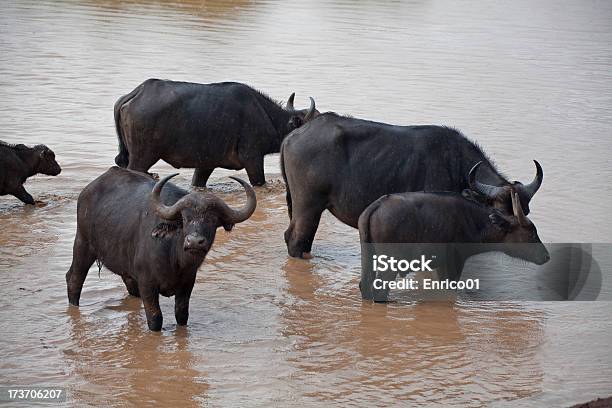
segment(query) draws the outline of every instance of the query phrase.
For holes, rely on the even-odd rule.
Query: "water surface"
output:
[[[0,324],[0,383],[67,386],[72,406],[158,404],[162,406],[296,406],[337,403],[352,405],[393,405],[402,402],[458,406],[517,405],[566,405],[611,393],[612,375],[610,303],[555,303],[454,303],[375,305],[361,302],[357,285],[360,271],[358,233],[325,213],[310,261],[288,259],[282,236],[288,221],[276,154],[266,157],[266,170],[272,183],[258,190],[259,205],[255,215],[228,234],[222,232],[200,270],[192,298],[188,328],[177,328],[172,317],[173,299],[161,299],[165,322],[161,335],[148,332],[140,300],[128,296],[119,277],[92,266],[79,309],[67,307],[64,276],[69,267],[76,223],[76,200],[81,189],[111,165],[117,152],[112,107],[116,99],[150,77],[200,82],[235,80],[251,84],[281,101],[296,91],[296,105],[308,106],[307,96],[315,96],[318,108],[396,124],[444,124],[454,126],[482,145],[510,179],[530,181],[535,171],[531,159],[538,158],[545,170],[545,182],[533,201],[531,217],[545,242],[612,242],[612,168],[610,164],[612,109],[612,2],[574,0],[475,4],[449,1],[285,1],[29,1],[5,2],[0,17],[0,139],[10,142],[46,143],[54,150],[64,170],[58,178],[38,176],[29,181],[26,188],[46,205],[31,209],[9,196],[0,197]],[[244,202],[241,190],[225,178],[234,172],[219,170],[214,173],[212,189],[236,206]],[[176,182],[188,188],[192,171],[183,168]],[[160,162],[152,170],[165,175],[173,169]]]

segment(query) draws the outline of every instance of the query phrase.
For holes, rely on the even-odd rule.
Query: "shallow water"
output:
[[[611,306],[607,302],[528,303],[470,302],[375,305],[361,302],[357,285],[360,271],[358,233],[325,213],[310,261],[288,259],[282,235],[288,223],[277,155],[268,156],[265,167],[272,183],[259,189],[256,215],[227,234],[221,231],[199,274],[191,302],[189,327],[177,329],[172,315],[173,299],[162,299],[165,325],[162,334],[149,333],[139,300],[128,297],[120,278],[93,265],[78,309],[67,307],[64,275],[70,265],[76,220],[76,198],[83,187],[113,164],[116,148],[112,109],[115,100],[150,76],[200,82],[236,80],[254,85],[282,101],[294,90],[298,107],[314,95],[318,108],[399,124],[437,123],[455,126],[482,145],[511,179],[530,181],[535,171],[530,159],[537,158],[545,169],[545,183],[532,202],[532,217],[544,242],[612,242],[610,139],[612,111],[612,3],[593,1],[487,3],[350,1],[292,2],[251,1],[161,2],[145,1],[23,1],[3,4],[0,25],[0,140],[49,144],[64,170],[58,178],[36,176],[26,186],[45,206],[25,207],[9,195],[0,197],[0,323],[0,384],[66,385],[73,406],[157,403],[166,406],[257,406],[329,404],[390,405],[403,402],[468,406],[503,405],[565,405],[612,393]],[[219,170],[214,172],[212,189],[236,206],[243,202],[243,193],[225,177],[234,172]],[[193,171],[184,169],[176,182],[187,187]],[[152,169],[163,175],[172,169],[161,162]]]

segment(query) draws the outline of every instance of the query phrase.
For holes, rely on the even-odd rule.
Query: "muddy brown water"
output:
[[[360,271],[358,233],[325,213],[310,261],[288,259],[282,236],[288,221],[276,154],[265,159],[271,184],[258,189],[259,205],[253,217],[228,234],[221,231],[198,276],[191,303],[189,327],[177,328],[172,315],[173,299],[163,299],[164,331],[150,334],[139,299],[129,297],[119,277],[92,266],[79,308],[68,308],[63,277],[70,264],[76,221],[76,198],[83,187],[112,164],[117,149],[111,109],[116,98],[150,77],[206,82],[237,80],[252,84],[282,101],[295,90],[297,106],[314,95],[319,108],[400,124],[437,123],[455,126],[480,143],[512,179],[531,180],[534,157],[545,167],[545,182],[532,203],[532,217],[544,242],[612,242],[610,136],[612,113],[612,3],[582,0],[491,3],[351,1],[284,2],[266,1],[4,1],[0,15],[0,139],[10,142],[45,143],[53,148],[64,170],[58,178],[36,176],[26,186],[44,205],[26,208],[12,197],[0,196],[0,385],[51,385],[68,387],[68,405],[259,406],[440,404],[452,406],[523,405],[568,405],[612,394],[611,305],[605,302],[557,303],[467,302],[375,305],[361,302],[357,285]],[[243,202],[243,192],[226,178],[234,172],[217,170],[211,188],[236,206]],[[176,182],[187,187],[193,171],[183,169]],[[152,170],[165,175],[173,169],[161,162]]]

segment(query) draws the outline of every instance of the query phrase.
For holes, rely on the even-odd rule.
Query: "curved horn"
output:
[[[169,207],[162,203],[160,197],[161,191],[164,185],[172,178],[178,175],[178,172],[165,177],[158,181],[155,185],[150,195],[150,202],[153,208],[158,215],[162,218],[169,220],[176,219],[179,212],[182,206],[181,199],[173,205]]]
[[[294,107],[294,103],[295,93],[292,93],[288,99],[287,101],[286,108],[288,110],[295,110]]]
[[[313,98],[311,97],[309,97],[310,101],[310,107],[308,112],[305,116],[304,118],[304,122],[306,122],[313,118],[315,110],[315,102]]]
[[[535,164],[536,168],[536,175],[532,182],[526,185],[518,186],[519,190],[520,188],[528,198],[530,201],[533,196],[539,189],[542,183],[543,179],[543,171],[541,166],[537,160],[533,160]]]
[[[518,193],[511,191],[511,195],[513,211],[515,217],[517,217],[519,224],[523,226],[528,225],[528,222],[522,208],[519,197]]]
[[[500,194],[503,190],[503,188],[486,184],[481,183],[476,180],[476,173],[479,167],[482,163],[484,162],[480,161],[475,164],[469,172],[468,177],[469,186],[473,190],[490,198],[494,198]]]
[[[222,205],[220,207],[224,223],[229,224],[236,224],[247,220],[255,211],[257,202],[256,199],[256,195],[250,184],[239,178],[231,176],[230,178],[240,183],[245,190],[247,197],[247,202],[240,210],[235,210],[231,208],[221,200]]]

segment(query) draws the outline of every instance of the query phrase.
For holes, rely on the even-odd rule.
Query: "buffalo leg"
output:
[[[261,186],[265,184],[264,165],[264,161],[263,157],[255,159],[245,164],[245,168],[250,181],[251,185],[256,186]]]
[[[32,196],[27,192],[23,186],[24,185],[20,185],[13,194],[13,195],[24,203],[27,204],[33,205],[36,203],[35,202]]]
[[[159,290],[156,288],[144,283],[139,283],[139,290],[145,311],[146,316],[149,329],[152,331],[161,331],[163,322],[163,318],[159,303]]]
[[[177,291],[175,298],[175,316],[177,324],[182,326],[187,324],[188,319],[189,315],[189,302],[192,288],[181,290]]]
[[[121,276],[121,277],[123,281],[126,286],[128,292],[131,296],[140,297],[139,291],[138,284],[136,280],[129,276]]]
[[[312,202],[305,205],[294,205],[293,213],[293,217],[288,228],[285,233],[285,239],[287,246],[289,255],[293,257],[304,258],[310,258],[311,247],[319,224],[321,215],[325,208],[321,204],[322,200],[317,203],[315,199]]]
[[[388,286],[388,282],[394,281],[397,276],[397,272],[391,270],[379,273],[378,278],[387,283],[384,287],[380,289],[376,289],[372,286],[372,293],[374,302],[380,303],[384,303],[388,301],[389,292],[390,290]]]
[[[206,187],[207,181],[214,169],[202,168],[196,168],[193,175],[192,180],[192,185],[196,187]]]
[[[78,231],[77,232],[73,248],[73,259],[69,270],[66,275],[67,291],[69,303],[75,306],[79,306],[80,297],[83,285],[88,273],[89,269],[96,259],[96,255],[89,250],[89,245],[80,235]]]

